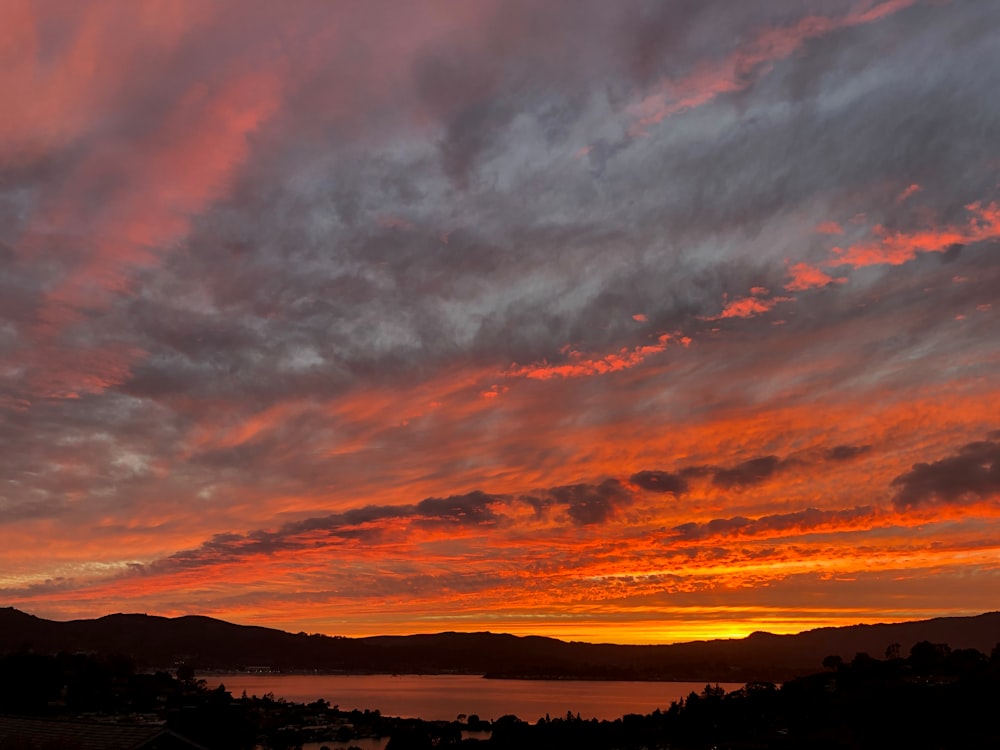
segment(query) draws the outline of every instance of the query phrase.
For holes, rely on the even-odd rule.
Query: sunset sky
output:
[[[662,642],[984,612],[1000,605],[1000,2],[927,0],[327,2],[3,1],[0,19],[0,604],[58,620],[127,612],[209,615],[247,624],[340,635],[487,630],[595,641]]]

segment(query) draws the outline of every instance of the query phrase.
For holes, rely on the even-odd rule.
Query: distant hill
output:
[[[382,636],[355,639],[290,633],[265,627],[243,626],[201,616],[169,618],[137,614],[115,614],[91,620],[50,621],[10,608],[0,609],[0,653],[22,650],[50,653],[63,651],[129,654],[140,666],[168,668],[185,661],[199,670],[236,670],[262,666],[278,670],[313,670],[358,673],[466,673],[511,678],[618,679],[716,681],[780,681],[817,671],[826,655],[838,655],[848,662],[860,651],[881,658],[890,644],[898,643],[903,657],[916,642],[946,643],[953,648],[974,648],[988,654],[1000,641],[1000,612],[902,623],[823,628],[792,635],[756,633],[742,639],[702,641],[667,645],[643,646],[566,642],[546,637],[483,633],[442,633],[430,635]]]

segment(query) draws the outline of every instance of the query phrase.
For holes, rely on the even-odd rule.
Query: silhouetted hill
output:
[[[282,670],[311,670],[380,673],[432,673],[455,672],[514,678],[615,679],[660,679],[721,681],[782,680],[816,671],[826,655],[840,655],[846,662],[862,651],[881,658],[890,644],[897,643],[904,656],[917,641],[948,643],[953,649],[972,648],[989,653],[1000,640],[1000,613],[901,623],[817,629],[794,635],[755,633],[746,638],[651,646],[576,643],[535,636],[524,637],[487,633],[446,633],[406,636],[382,636],[354,639],[290,633],[263,627],[238,625],[206,617],[190,616],[171,618],[133,614],[114,614],[93,620],[49,621],[11,608],[0,609],[0,652],[28,650],[45,653],[65,651],[128,654],[141,665],[166,667],[186,661],[198,669],[234,670],[260,665]]]

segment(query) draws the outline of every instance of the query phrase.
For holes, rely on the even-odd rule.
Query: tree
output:
[[[825,656],[822,662],[822,666],[827,669],[839,671],[843,664],[843,658],[835,654]]]
[[[940,643],[936,644],[925,640],[917,643],[911,648],[909,660],[914,669],[921,671],[933,671],[943,666],[951,650],[947,644]]]
[[[195,676],[195,670],[189,663],[183,663],[176,668],[176,678],[183,683],[188,684],[193,683]]]

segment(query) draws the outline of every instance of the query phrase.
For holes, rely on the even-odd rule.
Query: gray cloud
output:
[[[432,519],[439,522],[452,522],[462,524],[473,524],[482,525],[496,522],[497,518],[489,506],[493,503],[497,502],[498,498],[481,491],[476,491],[463,495],[444,498],[427,498],[416,505],[415,511],[418,516]]]
[[[713,477],[713,484],[723,488],[738,488],[760,483],[774,475],[784,463],[777,456],[771,455],[747,460],[730,468],[715,469]]]
[[[849,461],[866,454],[872,450],[872,445],[838,445],[826,451],[825,456],[827,460],[836,462]]]
[[[549,490],[547,494],[554,502],[565,505],[570,518],[575,522],[582,525],[603,523],[613,516],[617,509],[631,501],[631,496],[618,480],[609,479],[597,485],[579,484],[556,487]]]
[[[805,533],[821,530],[825,527],[842,524],[850,524],[874,518],[875,512],[872,506],[859,506],[854,508],[834,510],[823,510],[814,508],[788,513],[763,516],[755,519],[739,516],[715,519],[701,523],[691,522],[674,527],[673,531],[678,538],[689,541],[738,535],[752,536],[761,534],[790,532]]]
[[[1000,495],[1000,441],[988,440],[966,444],[953,455],[930,463],[917,463],[908,471],[893,479],[892,486],[897,488],[893,502],[900,511],[936,502],[947,503],[973,502]]]
[[[660,493],[670,493],[676,495],[684,494],[688,489],[688,482],[681,475],[663,471],[644,470],[630,476],[629,481],[645,490]]]
[[[282,550],[298,549],[310,546],[317,535],[323,537],[325,545],[351,539],[372,542],[382,537],[384,531],[377,523],[395,520],[412,520],[424,527],[489,526],[498,520],[490,508],[493,503],[502,502],[505,498],[478,492],[441,498],[427,498],[414,505],[392,506],[367,506],[325,516],[310,518],[286,524],[274,531],[258,530],[245,534],[231,533],[218,534],[195,549],[182,551],[149,565],[149,571],[166,571],[177,568],[195,567],[255,556],[268,556]]]
[[[850,461],[871,451],[872,445],[838,445],[813,455],[805,453],[785,458],[773,455],[755,457],[730,466],[695,465],[683,466],[672,472],[657,470],[646,470],[635,473],[629,478],[630,482],[647,491],[680,495],[688,492],[690,479],[709,478],[715,486],[725,489],[739,489],[762,483],[785,470],[799,466],[815,465],[818,461],[841,462]]]
[[[229,532],[216,535],[196,548],[182,551],[129,572],[134,573],[168,572],[175,569],[210,565],[255,556],[268,556],[283,550],[299,549],[311,546],[321,537],[323,544],[334,544],[348,540],[375,542],[384,536],[383,522],[400,520],[412,522],[422,528],[446,530],[459,527],[487,529],[499,525],[510,525],[509,508],[512,503],[523,503],[535,508],[537,514],[542,515],[553,509],[564,511],[572,523],[582,525],[605,523],[613,517],[617,509],[631,502],[631,494],[614,478],[595,484],[583,483],[550,488],[528,495],[500,495],[477,491],[445,497],[430,497],[411,505],[381,506],[372,505],[323,516],[309,518],[285,524],[275,530],[257,530],[242,534]]]
[[[739,489],[761,483],[790,467],[802,464],[804,460],[797,457],[782,459],[774,454],[748,459],[729,467],[706,465],[693,465],[683,466],[673,472],[654,470],[646,470],[635,473],[630,478],[631,482],[648,491],[670,493],[678,495],[688,491],[690,479],[709,478],[715,486],[725,489]]]

